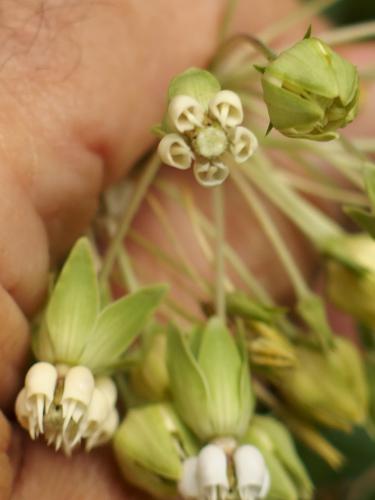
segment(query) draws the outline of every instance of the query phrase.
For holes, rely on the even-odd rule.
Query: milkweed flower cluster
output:
[[[25,377],[25,383],[16,400],[15,410],[18,421],[29,433],[32,439],[43,436],[47,442],[69,454],[84,440],[88,451],[92,448],[110,440],[118,425],[119,417],[116,407],[117,389],[110,376],[124,359],[125,352],[140,332],[166,291],[166,286],[145,287],[112,303],[102,303],[96,272],[93,251],[87,239],[83,238],[76,243],[67,259],[49,298],[40,326],[33,336],[33,351],[38,362],[32,365]]]
[[[196,180],[205,187],[212,187],[223,183],[229,174],[228,162],[242,163],[249,159],[256,149],[258,144],[256,137],[251,131],[242,125],[244,114],[241,100],[237,94],[229,90],[221,90],[219,83],[213,75],[206,71],[192,68],[177,76],[170,84],[168,94],[168,105],[165,119],[160,130],[165,134],[158,145],[158,154],[164,164],[183,170],[189,169],[192,165]]]

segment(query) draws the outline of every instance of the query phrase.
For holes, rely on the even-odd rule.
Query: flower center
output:
[[[227,138],[225,132],[221,129],[213,126],[209,126],[200,130],[194,142],[194,148],[197,153],[202,156],[208,158],[216,157],[221,155],[226,150],[228,143]]]

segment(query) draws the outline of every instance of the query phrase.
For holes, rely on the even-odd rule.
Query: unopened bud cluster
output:
[[[183,463],[182,477],[179,483],[179,492],[186,499],[219,499],[223,500],[233,498],[233,493],[242,500],[254,500],[266,498],[270,485],[270,476],[261,452],[253,445],[242,445],[229,454],[222,447],[215,444],[207,444],[200,452],[198,456],[190,457]]]
[[[174,95],[169,102],[167,113],[168,132],[159,143],[158,152],[161,160],[167,165],[184,170],[189,168],[193,165],[194,174],[198,182],[203,186],[210,187],[221,184],[227,178],[229,171],[226,160],[231,157],[236,163],[243,163],[253,154],[258,144],[255,135],[242,124],[244,116],[242,104],[238,95],[232,91],[209,88],[208,97],[199,100],[189,94],[189,84],[194,88],[197,79],[205,79],[205,72],[198,70],[189,70],[181,76],[186,80],[184,88],[185,94]]]
[[[67,455],[85,439],[85,446],[87,451],[108,441],[112,436],[118,425],[119,417],[115,406],[117,397],[117,390],[113,381],[107,377],[99,377],[95,379],[90,370],[83,366],[69,367],[65,365],[55,366],[46,362],[38,362],[31,367],[25,376],[25,385],[18,395],[15,408],[18,421],[29,433],[33,440],[42,434],[49,445],[54,445],[56,450],[62,448]]]

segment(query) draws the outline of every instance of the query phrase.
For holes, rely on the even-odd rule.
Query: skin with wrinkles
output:
[[[148,129],[162,116],[166,89],[170,78],[187,67],[205,65],[214,51],[218,29],[223,13],[224,0],[153,0],[149,2],[132,0],[2,0],[0,11],[0,406],[11,420],[12,402],[22,381],[27,364],[29,335],[26,318],[32,315],[43,301],[49,266],[61,258],[93,217],[101,190],[125,174],[154,141]],[[0,498],[18,500],[92,500],[145,498],[125,485],[118,476],[109,450],[99,450],[89,455],[77,454],[70,461],[39,443],[32,443],[23,431],[11,427],[4,416],[0,413]],[[227,198],[229,238],[245,260],[280,297],[289,292],[284,273],[278,270],[274,254],[235,192],[228,188]],[[236,28],[241,31],[253,31],[266,26],[295,7],[292,0],[280,2],[242,0],[235,20]],[[166,245],[155,218],[146,203],[137,217],[136,223],[142,234],[161,245]],[[286,221],[278,215],[278,220],[296,258],[305,270],[309,269],[309,253]],[[178,280],[155,267],[148,257],[137,249],[136,266],[143,271],[142,279],[173,280],[178,290]],[[199,272],[208,276],[207,266],[194,244],[194,235],[185,230],[180,236]],[[169,200],[159,199],[171,214],[171,223],[177,228],[186,227],[185,214]],[[162,174],[181,184],[192,183],[188,176],[164,168]],[[353,60],[366,60],[371,52],[352,50],[348,56]],[[208,205],[207,191],[193,185],[196,195],[204,206]],[[236,236],[248,233],[252,230],[246,243]],[[366,131],[366,118],[359,118],[359,126]],[[247,213],[246,218],[239,218],[238,213]],[[301,37],[303,27],[295,35]]]

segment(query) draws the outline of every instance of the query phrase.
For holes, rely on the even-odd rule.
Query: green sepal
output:
[[[209,390],[204,375],[181,333],[174,326],[170,326],[168,334],[168,341],[167,360],[171,389],[177,411],[189,427],[194,431],[197,436],[202,438],[210,434],[210,424],[205,417],[208,413],[209,397]]]
[[[159,138],[163,138],[166,134],[165,123],[158,123],[151,127],[151,133],[155,135],[155,136]]]
[[[350,271],[355,275],[359,277],[364,277],[368,273],[368,269],[357,260],[356,260],[350,256],[349,252],[346,251],[344,241],[345,237],[342,237],[329,241],[324,244],[322,248],[322,252],[325,257],[334,261],[341,265],[349,271]]]
[[[353,206],[348,205],[343,207],[344,213],[350,217],[360,228],[368,233],[371,237],[375,239],[375,214],[363,209]]]
[[[97,318],[88,342],[80,358],[80,363],[88,367],[95,373],[105,372],[107,366],[112,364],[119,359],[141,331],[145,327],[146,323],[161,301],[167,291],[168,287],[164,285],[157,285],[155,286],[145,287],[110,304],[102,310]]]
[[[372,208],[375,213],[375,166],[373,163],[367,162],[363,170],[363,175],[367,194],[371,203]]]
[[[99,310],[99,294],[93,253],[89,242],[86,238],[82,238],[77,241],[65,263],[50,297],[46,312],[46,322],[56,361],[71,364],[77,364],[84,348],[87,344]]]
[[[253,300],[245,293],[241,291],[236,291],[228,294],[227,293],[226,300],[227,313],[230,315],[237,316],[246,320],[253,321],[260,321],[268,324],[272,324],[279,319],[284,314],[286,310],[282,308],[261,304]]]
[[[208,71],[196,68],[193,67],[176,76],[170,83],[168,90],[168,102],[175,97],[181,95],[185,95],[190,96],[197,100],[204,108],[207,108],[209,102],[221,89],[219,81]]]
[[[299,315],[310,328],[312,332],[316,337],[323,349],[331,348],[333,345],[333,339],[334,335],[328,322],[324,304],[322,300],[318,295],[311,293],[298,300],[296,309]]]
[[[211,423],[211,436],[221,436],[242,435],[245,431],[249,422],[254,403],[251,390],[248,367],[246,357],[242,357],[236,344],[222,320],[214,317],[210,319],[202,335],[198,358],[198,362],[207,382],[210,396],[208,412],[208,416]]]
[[[310,24],[305,34],[304,35],[303,39],[307,39],[311,38],[312,29],[312,25]]]
[[[255,70],[262,74],[264,74],[265,70],[266,70],[266,66],[261,66],[259,65],[255,64],[252,66],[256,69]]]
[[[274,127],[273,126],[272,122],[270,121],[266,130],[265,135],[266,136],[268,136]]]

